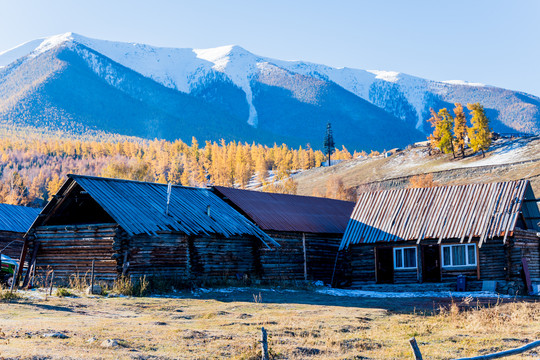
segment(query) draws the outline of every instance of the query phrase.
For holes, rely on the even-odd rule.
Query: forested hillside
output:
[[[161,140],[148,141],[135,138],[111,138],[87,140],[35,134],[24,136],[19,132],[17,136],[5,131],[0,138],[0,202],[36,206],[41,206],[59,189],[68,173],[92,175],[195,186],[217,185],[246,187],[250,180],[258,180],[266,191],[296,192],[296,186],[289,176],[293,170],[319,167],[324,160],[323,152],[308,148],[291,149],[285,145],[269,147],[264,145],[219,141],[200,144],[194,137],[190,145],[179,140],[172,142]],[[336,151],[332,159],[351,159],[352,155],[345,148]],[[275,176],[269,178],[269,170]]]

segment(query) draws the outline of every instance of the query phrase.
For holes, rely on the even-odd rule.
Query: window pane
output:
[[[401,268],[403,267],[402,250],[403,249],[396,249],[395,252],[395,260],[396,268]]]
[[[445,266],[449,266],[451,265],[450,252],[450,248],[448,247],[444,247],[443,250],[443,265]]]
[[[405,248],[404,251],[404,261],[405,267],[409,267],[413,268],[416,267],[416,259],[415,252],[416,254],[415,248]]]
[[[475,246],[473,245],[467,245],[468,255],[468,264],[472,265],[476,265],[476,255]]]
[[[458,245],[456,246],[452,246],[452,265],[456,266],[465,265],[466,265],[466,261],[465,256],[466,256],[465,251],[465,246],[462,246]]]

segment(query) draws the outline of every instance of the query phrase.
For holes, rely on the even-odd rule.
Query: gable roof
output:
[[[238,235],[252,235],[258,237],[267,245],[280,246],[276,242],[208,189],[172,185],[168,214],[165,213],[167,198],[167,184],[145,182],[77,175],[68,175],[68,179],[58,194],[66,192],[76,183],[85,190],[125,231],[131,235],[146,233],[152,235],[162,231],[177,231],[189,235],[218,234],[227,237]],[[54,209],[56,200],[53,199],[46,207],[42,213],[46,214]],[[210,217],[207,213],[209,207]]]
[[[41,209],[32,208],[23,206],[19,206],[6,204],[0,204],[0,231],[18,232],[25,233],[29,229],[33,222],[37,217]]]
[[[306,196],[270,193],[215,186],[214,190],[223,198],[232,203],[262,229],[276,231],[342,234],[345,230],[352,211],[355,206],[353,202]]]
[[[352,214],[341,244],[340,250],[352,244],[412,240],[419,242],[426,238],[436,239],[451,238],[470,241],[474,237],[480,238],[479,246],[488,238],[503,236],[505,240],[508,235],[513,232],[523,205],[524,195],[533,193],[528,180],[456,186],[445,186],[426,188],[413,188],[363,193],[359,195],[358,201]]]

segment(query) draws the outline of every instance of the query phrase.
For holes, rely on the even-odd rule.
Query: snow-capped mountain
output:
[[[149,138],[182,139],[188,142],[193,135],[202,140],[232,139],[267,143],[284,142],[294,146],[309,143],[316,148],[320,147],[326,123],[332,121],[336,141],[350,148],[364,149],[402,146],[416,140],[422,140],[430,129],[426,124],[430,108],[453,107],[453,103],[481,102],[486,108],[496,131],[540,133],[540,99],[532,95],[494,87],[460,81],[437,82],[395,72],[339,68],[299,61],[283,61],[256,55],[238,46],[226,46],[209,49],[184,49],[152,47],[148,45],[91,39],[77,34],[68,33],[43,39],[34,40],[0,53],[0,122],[66,129],[81,132],[91,129]]]

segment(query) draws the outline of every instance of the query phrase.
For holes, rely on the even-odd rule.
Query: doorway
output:
[[[423,263],[422,280],[424,282],[441,282],[440,252],[440,247],[437,245],[422,245],[422,265]]]
[[[394,269],[393,248],[389,247],[376,247],[376,263],[377,279],[377,283],[383,284],[386,283],[394,283]]]

